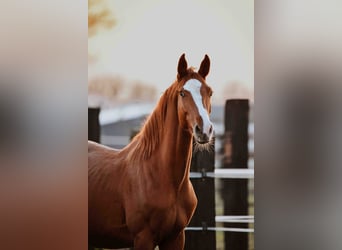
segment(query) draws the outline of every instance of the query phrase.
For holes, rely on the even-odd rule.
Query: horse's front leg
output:
[[[134,241],[134,250],[154,250],[155,246],[154,242],[153,237],[149,229],[144,229],[144,230],[140,232],[135,236]]]
[[[182,250],[184,249],[185,239],[185,233],[183,229],[177,236],[173,238],[167,239],[160,244],[159,247],[160,250]]]

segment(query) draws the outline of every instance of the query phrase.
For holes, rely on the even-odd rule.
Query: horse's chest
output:
[[[195,209],[197,203],[197,199],[192,189],[190,190],[186,190],[186,192],[181,192],[173,203],[167,206],[160,210],[160,212],[155,214],[154,218],[159,222],[155,224],[156,226],[156,230],[162,230],[166,232],[172,231],[177,232],[181,230],[187,226],[192,216]],[[159,224],[159,229],[158,227]]]
[[[186,227],[189,223],[191,219],[197,205],[197,198],[194,192],[191,184],[190,183],[190,188],[185,190],[184,194],[179,197],[177,204],[177,211],[176,224],[182,228]]]
[[[148,227],[154,235],[154,238],[160,240],[172,234],[177,234],[187,226],[192,216],[196,206],[197,200],[191,185],[191,184],[181,189],[181,190],[176,196],[174,191],[170,190],[163,190],[162,195],[158,189],[151,191],[141,200],[138,189],[134,194],[137,196],[131,202],[126,204],[127,224],[133,234],[140,232],[143,228]]]
[[[178,204],[174,205],[164,209],[156,210],[150,218],[149,225],[151,231],[155,234],[154,238],[158,240],[162,240],[164,238],[174,234],[177,234],[187,226],[191,218],[192,212],[187,212],[184,207]]]

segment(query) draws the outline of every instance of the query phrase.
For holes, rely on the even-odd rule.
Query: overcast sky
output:
[[[114,15],[117,23],[113,29],[101,31],[94,37],[89,38],[89,53],[96,56],[97,60],[89,64],[88,74],[90,79],[95,76],[103,74],[118,74],[130,80],[140,80],[156,86],[159,94],[173,82],[176,76],[177,63],[180,55],[185,52],[189,65],[198,67],[205,54],[208,54],[211,60],[211,70],[206,82],[213,87],[215,95],[219,97],[223,93],[224,85],[230,82],[237,82],[253,91],[254,87],[254,1],[250,0],[192,0],[157,0],[144,0],[136,1],[112,0],[107,3]]]

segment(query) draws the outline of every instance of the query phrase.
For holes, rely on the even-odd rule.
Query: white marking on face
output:
[[[203,122],[203,133],[206,133],[211,139],[210,127],[211,129],[212,124],[210,121],[207,110],[204,108],[202,98],[200,91],[202,83],[199,80],[195,79],[190,79],[185,83],[184,88],[186,90],[190,92],[197,107]]]

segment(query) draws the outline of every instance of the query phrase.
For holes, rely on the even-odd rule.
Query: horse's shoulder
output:
[[[197,205],[198,200],[193,188],[192,184],[190,180],[188,180],[184,183],[179,196],[179,200],[181,207],[187,211],[189,211],[194,210]]]

